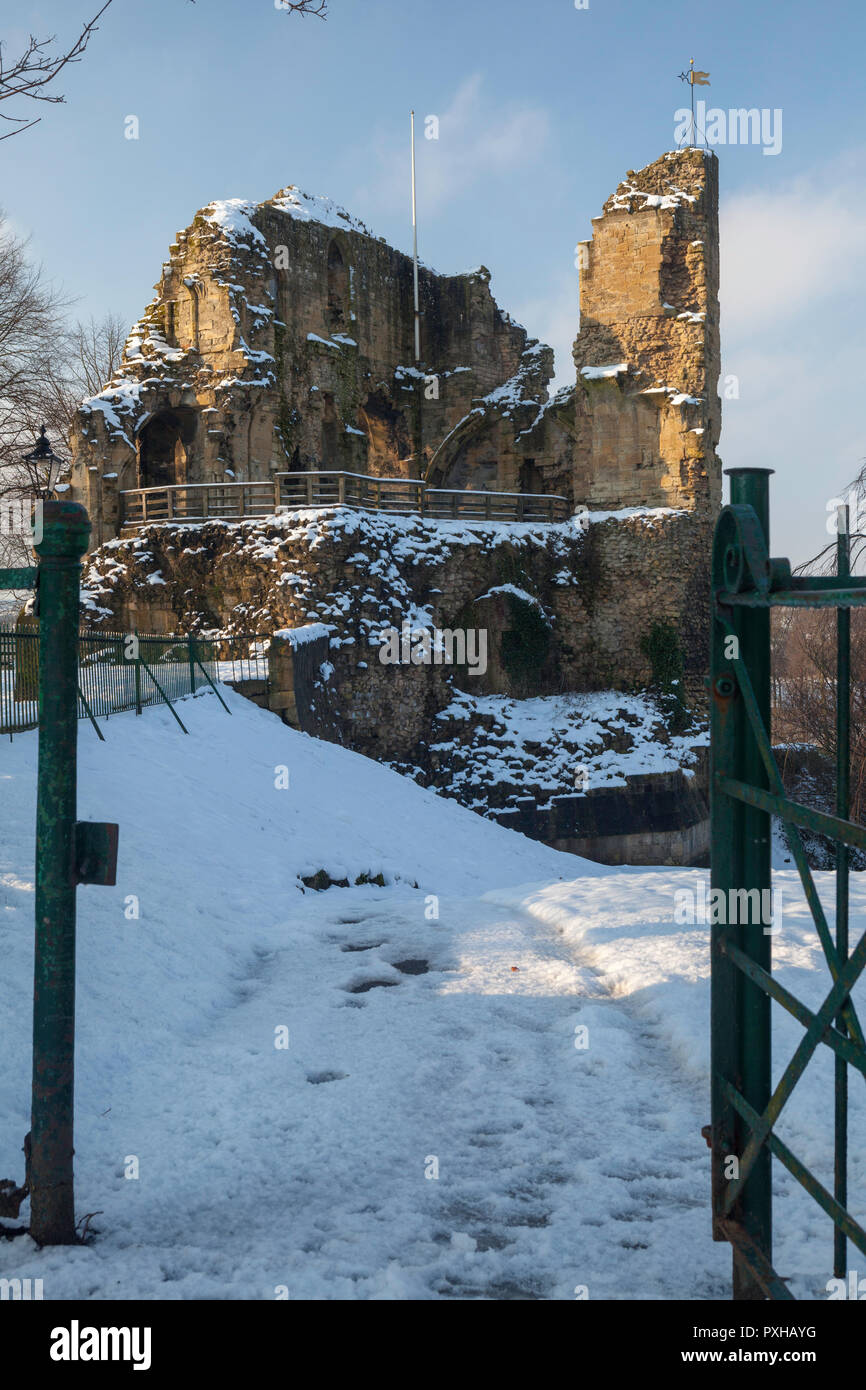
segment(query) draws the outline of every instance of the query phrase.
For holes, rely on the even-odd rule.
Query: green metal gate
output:
[[[77,1241],[73,1193],[73,1145],[75,1009],[76,888],[80,884],[115,884],[119,827],[112,823],[82,822],[77,819],[78,632],[81,559],[87,548],[91,525],[85,509],[76,503],[50,500],[42,505],[42,538],[35,544],[39,566],[0,570],[0,590],[37,589],[39,616],[38,647],[38,753],[35,886],[35,926],[31,1132],[25,1137],[26,1170],[23,1188],[4,1181],[5,1195],[20,1204],[28,1194],[31,1202],[30,1233],[39,1244],[69,1244]]]
[[[794,1297],[773,1267],[771,1159],[779,1160],[831,1218],[834,1225],[834,1275],[845,1275],[848,1240],[866,1256],[866,1233],[847,1211],[847,1085],[849,1065],[866,1075],[866,1044],[850,993],[866,962],[866,932],[849,952],[848,909],[848,846],[866,849],[866,829],[849,821],[850,608],[866,604],[866,578],[850,578],[848,526],[839,530],[836,577],[794,577],[787,559],[769,559],[769,477],[772,469],[731,469],[731,502],[719,516],[713,544],[711,663],[711,1124],[713,1237],[733,1246],[733,1298],[738,1299],[790,1299]],[[835,817],[795,803],[786,797],[770,739],[770,609],[776,606],[834,608],[837,612],[837,789]],[[761,911],[753,921],[748,907],[771,900],[771,827],[774,814],[783,821],[833,984],[820,1008],[814,1013],[772,977],[771,932]],[[783,1108],[813,1054],[823,1044],[835,1053],[835,1159],[833,1192],[821,1184],[774,1131]],[[831,932],[801,843],[800,827],[830,836],[837,844],[835,936]],[[771,1085],[771,1001],[781,1004],[804,1028],[803,1036],[775,1089]],[[734,908],[746,907],[746,922],[739,921]]]

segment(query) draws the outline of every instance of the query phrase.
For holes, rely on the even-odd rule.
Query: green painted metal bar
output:
[[[187,730],[168,697],[147,663],[139,654],[139,659],[140,664],[149,676],[160,695],[184,733],[189,734]]]
[[[841,1230],[862,1252],[866,1254],[866,1232],[792,1152],[777,1135],[771,1132],[767,1137],[766,1142],[772,1151],[806,1190],[822,1207],[832,1219],[836,1228]],[[731,1102],[739,1111],[750,1126],[757,1124],[760,1118],[727,1082],[722,1084]]]
[[[840,608],[837,613],[836,753],[836,811],[839,818],[848,821],[850,809],[850,609]],[[834,1198],[842,1209],[847,1205],[848,1097],[848,1074],[845,1057],[837,1054],[835,1062],[834,1127]],[[839,961],[847,961],[849,947],[849,848],[844,842],[838,840],[836,854],[836,950]],[[850,573],[849,507],[840,508],[842,525],[837,528],[837,577],[847,583]],[[834,1276],[843,1278],[847,1271],[846,1233],[837,1225],[834,1235]],[[844,1008],[837,1020],[837,1028],[845,1032]]]
[[[134,674],[135,678],[135,711],[137,716],[142,715],[141,690],[141,671],[140,650],[138,646],[138,635],[137,630],[133,634],[136,640],[136,649]]]
[[[193,636],[189,635],[187,640],[188,648],[188,658],[190,689],[190,694],[195,695],[196,691],[195,668],[196,663],[195,652],[195,645]]]
[[[717,623],[712,624],[711,635],[710,715],[711,739],[710,750],[711,888],[722,892],[727,903],[730,891],[742,883],[742,805],[719,791],[720,777],[739,775],[743,728],[743,716],[730,656],[731,647]],[[722,1078],[733,1078],[740,1084],[738,1029],[742,983],[740,974],[723,951],[724,929],[711,923],[710,936],[711,966],[711,1131],[712,1231],[714,1241],[730,1240],[725,1225],[725,1165],[730,1155],[738,1155],[742,1146],[741,1119],[719,1083]],[[722,538],[717,526],[713,552],[713,585],[721,582]],[[733,632],[734,642],[739,645],[739,631]],[[739,626],[740,614],[733,620]]]
[[[220,693],[207,671],[200,661],[196,657],[196,663],[199,667],[208,683],[210,685],[226,712],[230,714],[232,713]]]
[[[731,941],[727,940],[723,944],[724,953],[743,971],[805,1027],[810,1027],[815,1018],[814,1013],[783,986],[770,974],[764,971]],[[821,1041],[833,1049],[837,1056],[845,1058],[866,1077],[866,1049],[860,1047],[845,1035],[829,1027],[822,1036]]]
[[[806,856],[798,826],[782,817],[783,823],[824,953],[833,978],[836,979],[840,968],[829,927]],[[785,796],[783,781],[765,729],[762,723],[748,673],[742,662],[738,660],[736,664],[736,676],[753,732],[767,772],[769,784],[773,791],[781,797]],[[845,1003],[844,1016],[852,1035],[862,1046],[866,1046],[866,1037],[860,1024],[852,1000]],[[725,618],[718,618],[728,636],[732,636],[735,630]]]
[[[75,989],[75,850],[78,694],[77,689],[80,562],[87,546],[91,526],[85,509],[76,503],[48,501],[43,506],[43,538],[36,547],[40,560],[39,597],[39,730],[36,847],[34,1001],[30,1186],[31,1192],[31,1234],[39,1244],[66,1244],[75,1242],[73,1160]]]
[[[829,836],[857,848],[866,849],[866,828],[791,801],[787,798],[740,780],[726,777],[716,778],[718,788],[726,794],[750,806],[754,806],[792,823]]]
[[[753,1281],[761,1291],[761,1296],[778,1301],[793,1300],[793,1296],[782,1279],[767,1260],[758,1246],[747,1235],[740,1224],[729,1219],[724,1219],[719,1222],[723,1238],[729,1241],[740,1260],[748,1269]]]
[[[809,608],[840,608],[859,607],[866,604],[866,589],[840,588],[829,590],[808,588],[770,591],[763,594],[757,591],[731,592],[718,592],[717,602],[724,607],[754,609],[774,607]]]
[[[866,931],[861,938],[820,1009],[813,1019],[767,1104],[756,1123],[739,1165],[739,1176],[728,1184],[725,1200],[726,1211],[730,1212],[759,1155],[766,1150],[764,1142],[803,1073],[808,1062],[838,1011],[842,1001],[853,987],[866,962]]]
[[[837,575],[825,576],[808,575],[798,576],[791,576],[786,587],[792,590],[816,592],[827,591],[838,591],[841,586],[847,591],[852,592],[862,589],[866,589],[866,576],[854,576],[850,574],[850,567],[845,574],[840,573],[837,566]],[[844,585],[840,585],[840,579],[844,579]],[[847,505],[844,509],[845,513],[849,512]]]
[[[80,682],[78,685],[78,696],[92,725],[101,741],[106,741],[98,725],[84,694]]]
[[[20,567],[18,568],[0,568],[0,590],[14,591],[36,588],[38,573],[38,567]]]
[[[771,1094],[771,1018],[769,997],[750,979],[743,977],[739,1001],[739,1072],[743,1097],[759,1112],[764,1112]],[[748,1186],[740,1186],[737,1214],[726,1204],[726,1213],[737,1216],[745,1236],[753,1242],[763,1258],[772,1266],[772,1212],[771,1159],[768,1149],[755,1154]],[[770,728],[770,615],[767,609],[746,609],[740,613],[738,658],[749,673],[763,727]],[[747,804],[742,819],[742,879],[736,887],[771,892],[771,817],[764,808]],[[729,470],[731,506],[751,507],[757,520],[765,554],[769,555],[769,469],[737,469]],[[762,968],[771,972],[771,937],[761,922],[741,924],[739,932],[741,949]],[[740,747],[740,775],[742,780],[757,787],[767,786],[767,776],[753,732],[746,722]],[[734,1257],[734,1299],[753,1299],[763,1296],[756,1285],[752,1266]]]

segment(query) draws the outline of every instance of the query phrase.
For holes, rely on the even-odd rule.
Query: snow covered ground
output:
[[[96,1213],[92,1244],[39,1251],[27,1236],[0,1243],[0,1276],[43,1278],[45,1298],[238,1299],[571,1299],[582,1285],[592,1299],[728,1298],[730,1250],[709,1238],[709,1154],[699,1130],[709,1119],[707,932],[674,924],[674,892],[706,878],[702,870],[603,868],[520,837],[356,754],[306,737],[227,690],[230,719],[210,692],[182,703],[186,739],[164,709],[115,716],[101,745],[87,723],[80,726],[80,816],[121,822],[118,885],[79,889],[76,1210]],[[35,734],[23,734],[0,749],[0,931],[3,1064],[0,1074],[0,1177],[23,1177],[21,1142],[29,1125]],[[799,1298],[823,1298],[833,1259],[830,1221],[777,1170],[776,1264]],[[795,1153],[831,1182],[832,1061],[813,1062],[780,1129]],[[775,948],[783,982],[814,1004],[829,987],[793,872],[780,870],[784,926]],[[855,1215],[864,1218],[864,1095],[852,1075],[851,1185]],[[298,885],[321,868],[334,878],[384,880],[317,893]],[[792,1053],[800,1026],[777,1020],[776,1075]],[[853,876],[853,927],[866,922],[866,888]],[[817,876],[825,901],[832,902],[833,875]]]

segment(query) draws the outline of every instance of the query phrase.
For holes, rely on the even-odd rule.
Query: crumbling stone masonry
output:
[[[632,170],[595,220],[592,240],[582,244],[581,325],[574,349],[577,389],[574,496],[592,508],[683,506],[703,521],[715,518],[721,499],[720,467],[715,454],[722,421],[717,386],[720,370],[717,160],[702,151],[692,149],[666,155],[636,174]]]
[[[484,266],[466,275],[443,276],[421,267],[422,364],[413,363],[412,260],[389,246],[328,199],[310,197],[289,186],[259,205],[236,199],[208,204],[172,245],[153,300],[129,337],[118,376],[79,409],[73,442],[72,494],[89,508],[96,545],[117,535],[119,490],[176,483],[269,480],[275,472],[329,469],[426,479],[435,486],[565,494],[575,506],[616,510],[632,506],[685,508],[703,524],[719,505],[719,364],[717,162],[711,151],[687,150],[668,153],[619,184],[582,247],[575,385],[549,398],[553,354],[495,304]]]
[[[334,204],[287,187],[261,205],[232,199],[205,207],[172,245],[153,301],[132,331],[117,378],[79,408],[73,448],[72,493],[94,517],[94,549],[84,584],[87,620],[123,629],[270,633],[322,624],[326,633],[304,647],[275,643],[270,697],[290,723],[327,711],[320,733],[382,760],[421,766],[456,687],[514,698],[571,691],[640,690],[654,679],[648,639],[654,631],[675,646],[688,698],[702,703],[707,656],[710,544],[720,497],[717,159],[709,150],[669,152],[619,184],[580,250],[580,328],[574,344],[575,384],[549,397],[553,354],[495,304],[485,268],[453,277],[421,268],[423,362],[413,364],[412,262]],[[559,525],[464,524],[328,509],[254,521],[162,525],[118,537],[120,491],[174,483],[270,480],[277,472],[324,469],[426,479],[432,486],[564,494],[575,509],[575,519]],[[378,659],[382,629],[404,623],[485,629],[491,642],[488,670],[476,678],[438,665],[385,666]],[[558,838],[583,843],[607,835],[605,828],[561,821]],[[698,853],[703,829],[691,804],[681,855]],[[654,854],[652,815],[640,832]]]

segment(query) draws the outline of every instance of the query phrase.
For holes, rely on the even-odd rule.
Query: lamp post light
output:
[[[46,500],[52,496],[62,473],[66,466],[66,461],[53,453],[44,423],[35,447],[21,458],[22,463],[27,471],[31,486],[37,499]]]

